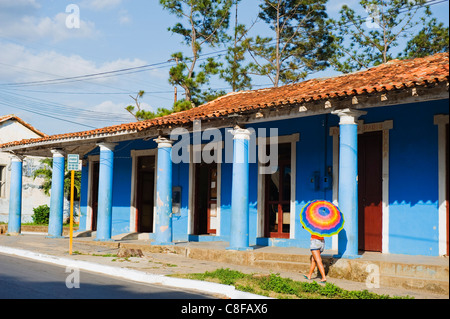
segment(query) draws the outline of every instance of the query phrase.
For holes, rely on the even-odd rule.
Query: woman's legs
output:
[[[322,276],[321,281],[326,281],[325,271],[324,268],[321,256],[321,254],[320,250],[311,250],[312,256],[313,258],[311,259],[315,261],[314,265],[315,264],[317,264],[317,266],[321,275]],[[311,278],[312,273],[314,270],[315,269],[310,270],[309,278]],[[312,267],[313,262],[312,260],[311,265]],[[315,265],[314,266],[315,268]]]
[[[310,278],[311,280],[311,278],[316,266],[316,263],[314,258],[311,254],[310,260],[311,264],[310,262],[310,270],[307,276],[309,280]]]

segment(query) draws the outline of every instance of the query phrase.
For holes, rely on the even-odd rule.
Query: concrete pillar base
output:
[[[172,242],[151,242],[151,245],[158,246],[165,246],[170,245],[172,246],[176,244]]]

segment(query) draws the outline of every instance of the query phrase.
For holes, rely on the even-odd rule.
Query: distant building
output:
[[[40,161],[43,157],[25,157],[23,161],[23,170],[22,174],[23,178],[22,195],[22,222],[32,222],[33,208],[45,204],[49,204],[49,196],[45,195],[42,189],[41,185],[43,181],[40,177],[33,180],[33,172],[41,166]],[[0,144],[6,143],[18,140],[46,137],[47,135],[41,132],[15,115],[0,115]],[[9,208],[9,193],[11,173],[11,154],[6,152],[0,152],[0,222],[8,222]]]

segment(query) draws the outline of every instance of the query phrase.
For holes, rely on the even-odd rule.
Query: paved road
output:
[[[188,299],[211,298],[210,296],[199,293],[188,292],[160,286],[128,281],[104,275],[91,273],[84,271],[79,271],[79,288],[74,287],[69,289],[66,284],[66,280],[69,285],[73,286],[77,273],[69,269],[66,273],[66,268],[54,265],[6,255],[0,254],[0,299],[76,299],[80,298],[87,299],[174,299]]]

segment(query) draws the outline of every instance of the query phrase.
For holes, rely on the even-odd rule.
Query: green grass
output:
[[[321,284],[314,282],[307,282],[295,281],[289,278],[282,278],[279,274],[261,275],[245,274],[241,272],[233,270],[221,268],[211,272],[177,275],[173,275],[178,277],[199,280],[210,281],[228,285],[233,285],[239,290],[274,298],[285,299],[406,299],[411,297],[398,297],[386,295],[381,295],[370,292],[368,290],[356,291],[349,291],[341,288],[331,283]]]
[[[111,253],[105,254],[97,254],[93,253],[90,255],[100,257],[117,257],[117,254],[109,254]]]

